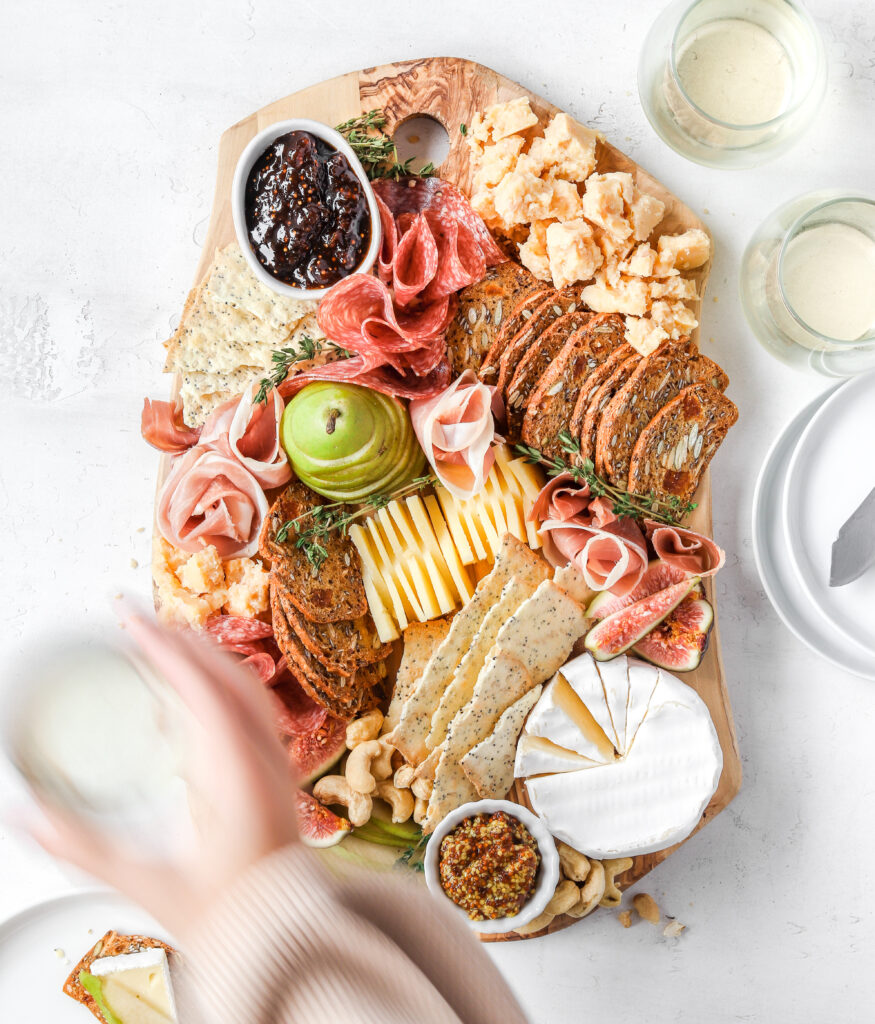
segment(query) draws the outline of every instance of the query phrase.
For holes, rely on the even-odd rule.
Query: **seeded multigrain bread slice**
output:
[[[544,304],[521,330],[512,339],[500,354],[497,385],[502,394],[510,381],[520,361],[543,332],[548,329],[559,319],[582,308],[583,304],[580,295],[582,287],[579,283],[565,288],[553,294],[550,301]],[[484,370],[489,361],[489,354],[484,364]]]
[[[553,288],[544,286],[524,297],[512,310],[495,337],[489,349],[483,356],[478,374],[486,384],[496,384],[498,375],[500,359],[502,355],[517,336],[524,331],[531,332],[531,328],[542,329],[550,322],[550,304],[557,293]]]
[[[358,618],[369,614],[358,553],[351,541],[336,530],[319,540],[328,553],[317,572],[296,543],[297,535],[294,527],[287,528],[285,539],[278,539],[285,524],[298,519],[304,528],[313,521],[304,517],[317,506],[324,504],[323,500],[299,480],[288,485],[268,512],[259,537],[259,554],[271,562],[273,573],[285,585],[290,598],[306,619],[312,622],[325,623]]]
[[[664,345],[641,362],[628,381],[609,402],[601,418],[596,439],[596,463],[603,468],[599,471],[620,489],[627,489],[629,470],[633,450],[641,433],[656,414],[684,388],[695,383],[706,383],[723,392],[729,384],[729,378],[714,361],[698,353],[688,338]]]
[[[628,491],[639,494],[652,493],[662,500],[676,498],[681,502],[690,501],[705,469],[739,415],[736,406],[716,388],[709,384],[699,383],[683,389],[680,394],[661,409],[641,433],[634,448],[629,471]]]
[[[520,360],[509,379],[504,380],[504,366],[500,369],[499,386],[505,405],[507,423],[506,436],[509,443],[517,443],[521,438],[522,426],[527,404],[542,375],[572,334],[585,328],[595,315],[580,309],[561,316],[535,339]]]
[[[490,267],[482,280],[463,289],[459,294],[458,308],[446,331],[447,347],[454,378],[467,369],[479,370],[484,355],[488,351],[513,308],[530,293],[544,288],[543,284],[518,263],[509,260]]]
[[[584,329],[571,335],[542,375],[527,404],[521,432],[525,443],[555,457],[565,457],[558,440],[558,433],[568,430],[579,397],[589,384],[589,378],[624,342],[625,326],[622,317],[617,314],[599,314],[594,317]]]
[[[641,361],[641,356],[634,351],[618,362],[604,381],[596,390],[588,404],[578,436],[580,446],[579,459],[582,461],[588,459],[594,461],[597,474],[602,472],[596,460],[596,439],[598,427],[604,410],[617,391],[626,383]],[[579,398],[575,413],[581,404]]]

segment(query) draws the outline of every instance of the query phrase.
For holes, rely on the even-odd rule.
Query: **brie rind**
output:
[[[595,665],[602,684],[605,702],[614,732],[616,748],[621,755],[626,751],[625,738],[626,730],[625,726],[629,687],[626,655],[621,655],[613,659]]]
[[[160,947],[152,947],[138,951],[95,959],[88,970],[91,974],[102,979],[103,992],[111,1009],[118,1014],[130,1010],[130,1014],[137,1014],[139,1019],[157,1024],[175,1024],[178,1020],[166,951]]]
[[[546,774],[578,771],[601,763],[564,748],[545,738],[524,733],[520,738],[517,747],[514,769],[514,775],[518,778]]]
[[[652,698],[662,673],[649,664],[628,658],[627,669],[629,687],[625,723],[625,752],[628,753],[631,748],[638,730],[647,713]]]

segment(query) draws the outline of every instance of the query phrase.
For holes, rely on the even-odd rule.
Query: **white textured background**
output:
[[[762,353],[746,328],[736,294],[737,263],[749,234],[771,209],[795,194],[826,186],[871,191],[875,160],[875,10],[871,0],[810,0],[830,55],[830,83],[823,109],[809,134],[788,154],[758,170],[724,173],[689,164],[659,142],[640,111],[635,80],[638,52],[657,5],[649,0],[424,3],[269,0],[212,3],[6,0],[0,33],[0,384],[0,515],[2,519],[0,642],[4,662],[33,637],[44,637],[75,618],[108,619],[109,596],[121,590],[148,598],[149,529],[157,456],[137,436],[142,395],[166,393],[160,344],[177,319],[203,242],[212,195],[217,143],[223,129],[275,98],[350,69],[408,57],[447,54],[475,59],[519,81],[603,132],[704,216],[716,239],[716,258],[703,316],[703,346],[727,368],[742,418],[715,462],[715,536],[732,554],[717,582],[724,656],[744,763],[744,789],[729,809],[643,883],[664,908],[689,926],[674,942],[644,922],[624,931],[608,911],[547,939],[490,948],[533,1021],[687,1022],[859,1020],[870,1016],[875,994],[875,883],[869,870],[873,837],[873,686],[829,667],[784,630],[759,586],[751,553],[750,512],[755,473],[775,432],[826,383],[788,370]],[[0,917],[65,888],[65,877],[46,859],[0,825]]]

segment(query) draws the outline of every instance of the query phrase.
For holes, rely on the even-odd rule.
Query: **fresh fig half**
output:
[[[346,749],[345,741],[346,721],[331,714],[308,695],[294,677],[287,672],[279,684],[269,692],[273,703],[277,729],[287,740],[288,755],[298,784],[304,786],[314,781],[336,764]]]
[[[608,591],[604,591],[596,596],[590,603],[586,611],[587,618],[594,621],[600,621],[610,615],[638,601],[648,597],[668,587],[681,582],[688,577],[687,573],[680,569],[671,566],[657,558],[650,561],[644,574],[635,588],[623,597],[619,597]]]
[[[350,834],[351,826],[349,821],[337,815],[311,795],[299,790],[296,794],[296,804],[298,824],[301,838],[305,845],[316,848],[327,848],[335,845]]]
[[[701,590],[694,590],[657,626],[632,648],[635,654],[660,667],[676,672],[686,672],[697,668],[706,649],[714,618],[713,607],[701,595]]]
[[[664,589],[617,611],[603,619],[590,629],[585,638],[585,647],[597,661],[607,661],[625,652],[641,640],[666,618],[700,582],[699,577],[692,577]]]

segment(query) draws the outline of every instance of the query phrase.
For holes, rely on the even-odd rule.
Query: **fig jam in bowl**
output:
[[[424,864],[426,882],[433,895],[451,902],[473,930],[487,934],[499,934],[513,931],[529,923],[542,913],[552,897],[559,881],[559,859],[554,840],[539,818],[526,808],[506,800],[479,800],[459,807],[440,822],[428,842]]]
[[[277,293],[301,299],[320,299],[332,285],[354,273],[369,271],[377,257],[381,241],[381,223],[375,196],[362,165],[343,136],[329,126],[306,118],[277,122],[256,135],[245,148],[238,161],[232,184],[232,213],[238,243],[256,277]]]

